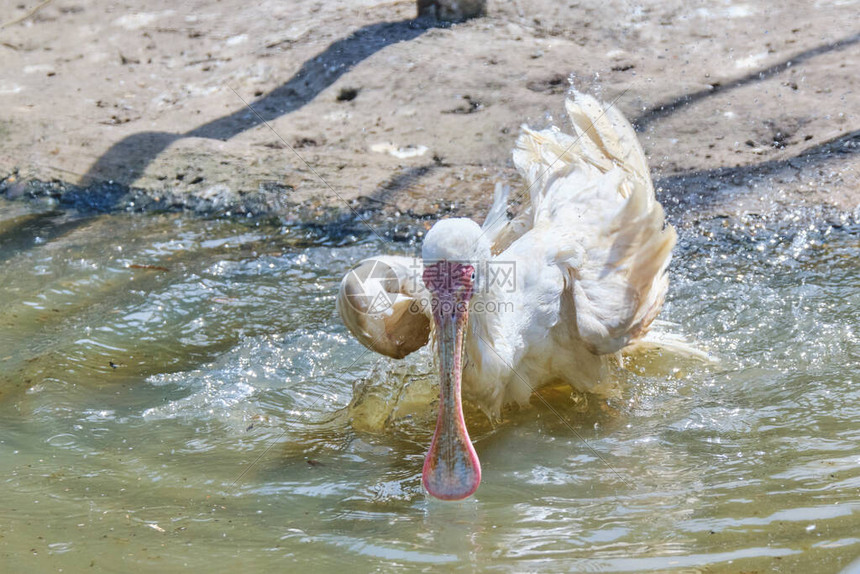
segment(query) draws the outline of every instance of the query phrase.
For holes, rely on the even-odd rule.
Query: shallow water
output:
[[[721,360],[718,365],[688,362],[676,369],[651,369],[646,359],[622,383],[621,396],[608,401],[556,392],[530,409],[508,412],[506,421],[494,428],[474,412],[470,418],[485,477],[476,497],[457,504],[430,500],[420,489],[421,464],[433,425],[425,357],[400,364],[381,362],[346,334],[333,309],[339,277],[356,261],[382,248],[374,241],[327,237],[298,229],[166,215],[108,215],[78,217],[18,203],[0,203],[0,563],[5,571],[177,571],[197,566],[212,571],[265,571],[303,566],[316,572],[416,570],[487,571],[839,571],[860,555],[860,408],[858,330],[860,323],[860,230],[854,222],[832,222],[808,212],[730,222],[718,219],[681,229],[664,318]],[[416,247],[401,243],[384,248],[407,253]],[[362,400],[349,408],[356,383]]]

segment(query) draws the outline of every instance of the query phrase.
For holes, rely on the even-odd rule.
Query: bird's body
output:
[[[631,125],[612,107],[604,108],[592,97],[573,92],[566,105],[575,133],[570,136],[554,128],[536,132],[524,127],[513,156],[526,186],[518,216],[508,219],[508,189],[497,185],[494,202],[482,227],[467,218],[438,221],[425,237],[421,260],[389,257],[387,265],[401,271],[388,274],[384,289],[394,296],[391,310],[373,314],[349,304],[348,294],[366,293],[368,282],[345,277],[337,305],[349,328],[366,346],[392,356],[403,356],[423,345],[433,325],[442,381],[440,415],[436,436],[425,466],[424,481],[431,493],[442,498],[460,498],[472,493],[481,473],[459,413],[459,391],[492,417],[508,402],[526,403],[534,390],[547,384],[566,383],[579,390],[590,391],[606,379],[609,358],[643,336],[661,308],[668,284],[666,270],[675,240],[674,230],[665,224],[662,206],[656,201],[645,158]],[[454,393],[457,400],[445,406]],[[412,277],[402,271],[411,267]]]

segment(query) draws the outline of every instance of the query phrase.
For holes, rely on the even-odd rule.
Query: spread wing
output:
[[[431,330],[431,316],[427,307],[429,296],[422,282],[423,265],[421,259],[399,256],[376,256],[362,261],[342,279],[336,305],[343,322],[353,335],[365,346],[381,354],[400,359],[424,346],[428,341]]]
[[[549,245],[548,256],[564,272],[566,288],[573,297],[575,313],[561,320],[575,321],[579,336],[591,351],[598,354],[615,353],[644,334],[661,309],[668,284],[666,270],[676,238],[674,229],[666,224],[663,209],[656,200],[646,161],[633,128],[616,108],[603,106],[592,97],[573,92],[565,105],[573,124],[574,135],[567,135],[555,128],[536,131],[524,127],[514,152],[514,161],[529,188],[527,200],[517,216],[501,225],[495,223],[487,226],[497,247],[503,249],[513,242],[527,241],[529,235],[540,236],[540,244]],[[502,211],[496,203],[508,201],[498,193],[490,213]]]

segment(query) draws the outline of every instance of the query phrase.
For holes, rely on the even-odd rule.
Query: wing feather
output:
[[[565,105],[573,125],[574,135],[565,134],[556,128],[537,131],[524,127],[513,155],[515,163],[528,187],[528,199],[520,213],[492,238],[508,243],[533,233],[552,240],[555,252],[548,254],[565,274],[567,288],[573,296],[574,314],[566,319],[575,323],[578,335],[592,352],[598,354],[615,353],[645,334],[662,307],[668,284],[666,271],[676,239],[675,229],[666,224],[663,209],[656,200],[646,160],[633,128],[616,108],[603,106],[592,97],[573,91]]]
[[[429,339],[431,328],[431,317],[426,307],[429,297],[422,280],[423,265],[421,259],[398,256],[376,256],[362,261],[342,279],[336,303],[337,309],[344,323],[353,335],[365,346],[381,354],[399,359],[426,345]]]

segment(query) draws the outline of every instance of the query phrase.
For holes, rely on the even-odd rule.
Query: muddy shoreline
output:
[[[661,201],[676,226],[711,218],[777,213],[805,207],[856,219],[860,202],[860,92],[855,61],[860,60],[860,35],[853,27],[852,6],[790,2],[774,8],[728,1],[718,4],[606,2],[598,6],[544,2],[488,3],[488,16],[449,26],[415,18],[415,3],[365,0],[351,4],[299,2],[287,6],[251,6],[232,0],[201,8],[164,2],[118,5],[85,0],[73,4],[51,2],[30,18],[1,29],[0,101],[7,113],[0,123],[0,195],[8,199],[25,199],[85,213],[120,211],[184,211],[204,216],[275,219],[289,225],[316,226],[362,235],[370,224],[393,234],[452,213],[482,219],[497,181],[520,185],[509,158],[520,125],[564,125],[562,102],[569,83],[617,106],[637,126]],[[32,6],[16,3],[7,13],[19,16]]]
[[[141,213],[181,212],[198,216],[270,221],[289,226],[312,229],[327,235],[364,237],[373,234],[397,241],[411,240],[432,222],[445,216],[464,216],[482,220],[485,209],[481,205],[437,202],[429,211],[417,212],[408,208],[404,213],[383,198],[360,196],[352,200],[290,202],[289,195],[294,190],[271,184],[263,184],[255,191],[232,193],[226,189],[214,194],[192,194],[132,187],[116,182],[100,182],[85,186],[59,181],[19,180],[16,172],[0,181],[0,197],[33,203],[40,206],[73,211],[82,215],[122,212]],[[836,227],[860,220],[860,205],[854,207],[826,196],[817,188],[828,171],[833,176],[834,170],[860,150],[860,130],[806,151],[795,158],[736,168],[723,168],[665,177],[653,174],[655,185],[670,222],[676,225],[691,225],[704,220],[750,216],[772,219],[786,213],[805,214],[804,218],[823,218]],[[506,181],[515,186],[519,180],[512,172]],[[437,165],[425,169],[444,169]]]

